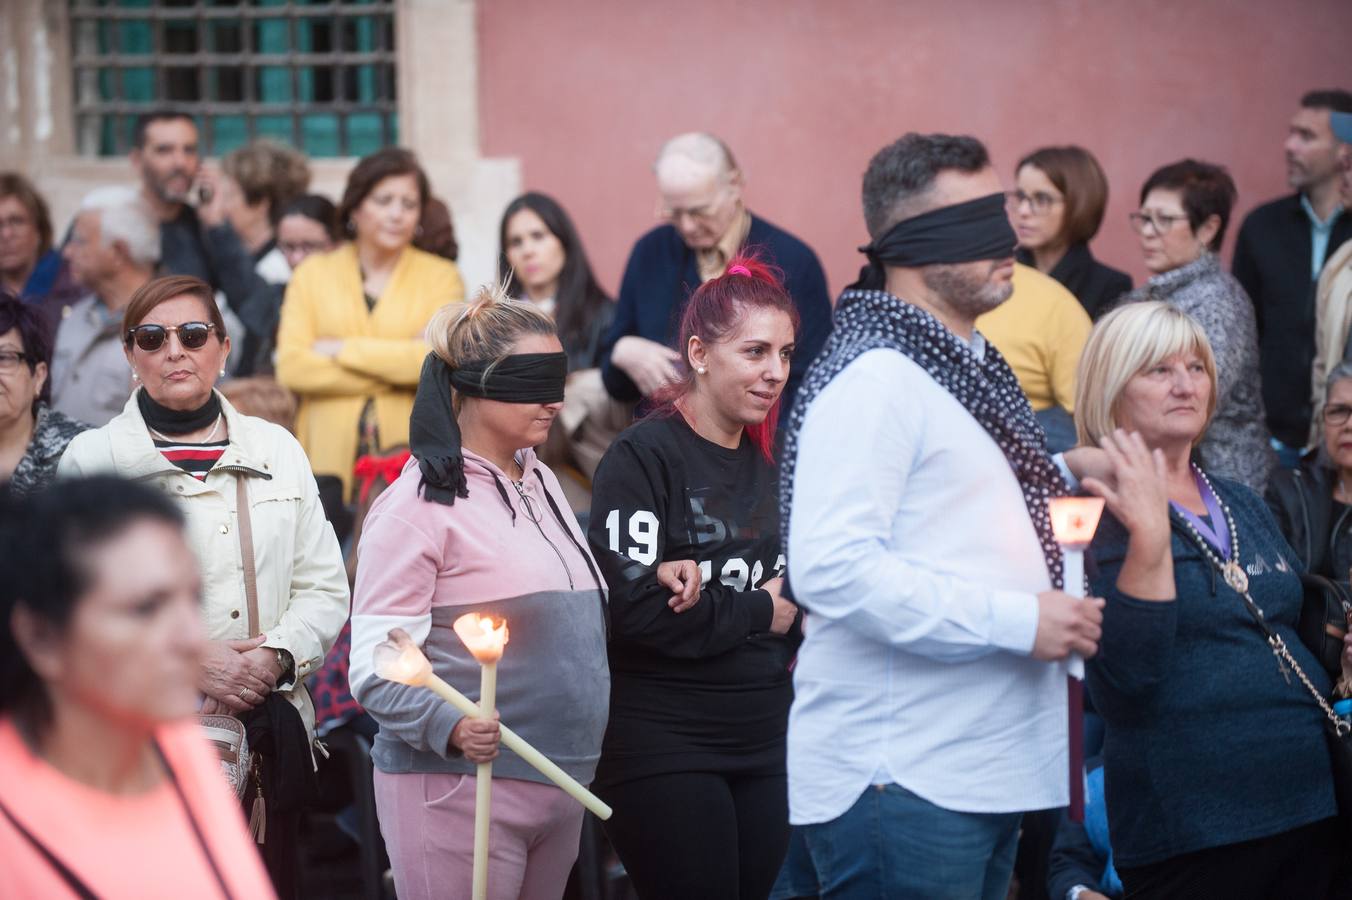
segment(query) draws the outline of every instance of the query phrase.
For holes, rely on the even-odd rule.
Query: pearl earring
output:
[[[696,369],[697,374],[703,375],[706,374],[707,370],[705,367],[701,366]]]
[[[131,378],[134,383],[139,383],[140,380],[139,375],[134,369],[131,373]]]
[[[223,379],[226,375],[226,371],[224,367],[223,366],[220,370],[219,375]]]

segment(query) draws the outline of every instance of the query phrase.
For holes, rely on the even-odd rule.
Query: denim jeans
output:
[[[822,900],[1005,900],[1016,855],[1021,813],[982,814],[957,812],[940,808],[898,785],[870,785],[847,812],[833,821],[796,828],[802,835],[819,881]]]
[[[817,898],[820,890],[815,870],[803,836],[803,828],[795,826],[791,831],[789,846],[787,853],[768,900],[798,900],[798,898]]]

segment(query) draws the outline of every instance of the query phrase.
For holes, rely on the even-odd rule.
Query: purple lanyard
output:
[[[1169,504],[1194,527],[1201,536],[1217,550],[1223,560],[1229,560],[1231,552],[1231,543],[1228,525],[1216,497],[1205,480],[1198,473],[1194,472],[1194,478],[1210,519],[1210,524],[1194,513],[1172,500]]]

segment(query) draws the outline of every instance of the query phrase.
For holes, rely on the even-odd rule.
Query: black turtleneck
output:
[[[221,413],[221,405],[219,395],[213,390],[205,404],[194,410],[174,410],[160,404],[150,397],[146,389],[142,388],[137,392],[138,407],[147,426],[155,431],[168,435],[183,435],[205,428],[213,424]]]

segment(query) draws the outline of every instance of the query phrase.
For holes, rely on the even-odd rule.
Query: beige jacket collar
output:
[[[156,447],[139,409],[137,398],[142,388],[137,388],[128,400],[122,412],[108,424],[111,452],[118,472],[129,478],[140,479],[181,472]],[[269,464],[259,453],[257,447],[251,447],[252,429],[246,417],[238,413],[224,396],[217,393],[226,422],[229,444],[214,469],[243,470],[255,476],[270,480]]]

